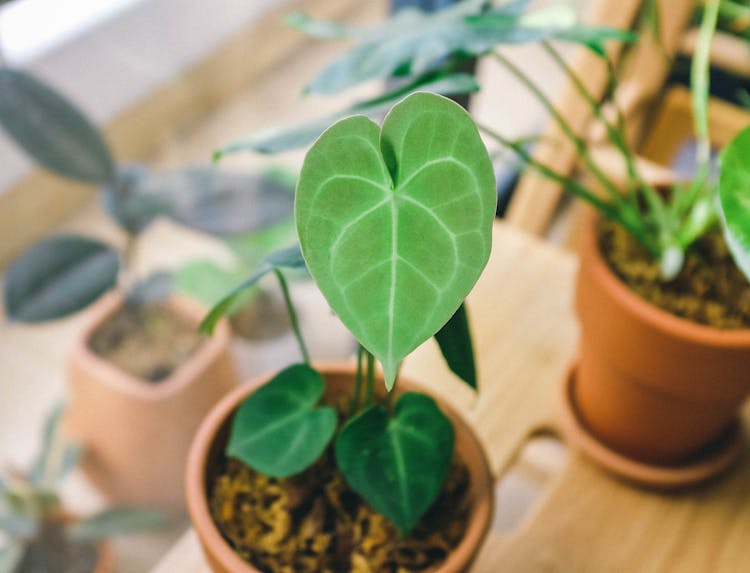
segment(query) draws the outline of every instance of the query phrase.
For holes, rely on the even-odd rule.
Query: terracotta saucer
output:
[[[582,422],[573,400],[573,391],[576,369],[574,365],[567,374],[562,385],[561,414],[562,428],[569,442],[606,469],[626,480],[651,489],[674,490],[697,485],[710,480],[725,471],[736,462],[743,451],[744,441],[741,425],[737,423],[710,447],[702,451],[699,455],[680,465],[658,465],[631,459],[612,449],[597,439]]]

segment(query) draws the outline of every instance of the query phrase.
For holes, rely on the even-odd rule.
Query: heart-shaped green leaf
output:
[[[307,154],[298,183],[296,201],[296,222],[302,250],[310,272],[334,311],[368,351],[382,362],[387,386],[391,388],[401,359],[439,330],[450,319],[477,280],[488,259],[496,204],[495,180],[490,158],[473,122],[465,110],[445,97],[419,92],[398,103],[385,118],[382,131],[367,117],[357,116],[340,121],[322,135]]]
[[[454,440],[452,424],[430,397],[418,393],[405,393],[397,401],[392,418],[381,405],[373,406],[348,421],[339,435],[335,449],[337,464],[350,486],[378,511],[389,519],[406,535],[412,529],[438,496],[451,462]]]
[[[257,471],[271,477],[287,477],[301,472],[317,460],[330,442],[337,425],[337,415],[334,409],[328,406],[317,406],[323,394],[325,384],[321,374],[304,364],[296,364],[282,371],[270,381],[254,392],[242,403],[234,419],[226,452],[227,456],[236,458]]]
[[[725,149],[721,157],[721,169],[719,191],[721,208],[723,216],[725,238],[735,261],[737,265],[750,281],[750,126],[738,134]]]

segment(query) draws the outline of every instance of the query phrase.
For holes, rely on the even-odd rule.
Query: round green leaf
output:
[[[390,418],[382,405],[373,406],[350,420],[343,428],[336,442],[335,450],[337,463],[349,485],[380,513],[392,521],[404,534],[408,534],[437,498],[450,466],[453,451],[454,435],[451,423],[430,397],[417,393],[406,393],[400,397]]]
[[[0,123],[14,140],[31,156],[46,168],[67,177],[83,181],[103,184],[113,181],[115,173],[114,162],[103,138],[97,128],[69,101],[45,84],[24,72],[3,68],[0,72]]]
[[[441,328],[452,317],[477,280],[488,259],[496,204],[495,180],[490,159],[473,121],[463,108],[444,97],[419,92],[398,103],[386,117],[382,130],[366,117],[358,116],[340,121],[322,135],[307,154],[299,180],[296,199],[296,222],[302,250],[310,272],[334,311],[368,351],[383,363],[387,387],[391,387],[402,359]]]
[[[102,242],[81,236],[63,235],[45,240],[37,244],[10,265],[6,275],[5,296],[6,312],[11,319],[23,322],[37,322],[63,317],[85,307],[116,284],[119,267],[119,257],[116,251]]]
[[[316,406],[323,394],[325,384],[321,375],[307,365],[297,364],[282,371],[270,381],[254,392],[242,403],[234,419],[226,452],[227,456],[238,459],[255,470],[270,477],[287,477],[301,472],[317,460],[330,442],[337,425],[337,414],[333,408],[326,406]]]
[[[750,126],[738,134],[730,143],[722,154],[719,191],[721,208],[724,224],[725,237],[736,264],[750,281]]]

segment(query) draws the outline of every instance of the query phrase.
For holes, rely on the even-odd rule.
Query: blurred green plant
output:
[[[65,442],[61,434],[62,406],[57,406],[49,415],[44,426],[40,452],[29,470],[25,472],[10,470],[0,475],[0,531],[5,535],[6,541],[0,544],[0,573],[16,573],[25,562],[27,551],[42,552],[51,551],[53,558],[59,558],[55,544],[62,542],[72,546],[93,543],[116,536],[139,532],[164,526],[168,520],[162,512],[153,509],[140,507],[119,507],[106,509],[87,518],[77,519],[64,505],[59,490],[64,480],[76,466],[82,453],[79,447]],[[46,559],[35,554],[34,559]]]
[[[0,126],[37,163],[62,177],[98,186],[100,197],[107,211],[125,233],[125,247],[119,252],[108,244],[92,238],[68,235],[51,237],[34,246],[11,264],[6,277],[5,304],[8,317],[13,320],[35,322],[63,317],[88,305],[103,293],[120,283],[133,301],[164,296],[171,288],[164,272],[157,279],[135,280],[129,268],[139,234],[158,216],[164,216],[195,229],[223,237],[232,237],[268,227],[291,215],[293,196],[283,192],[288,186],[276,177],[226,171],[211,165],[189,167],[166,172],[153,172],[141,165],[118,165],[103,136],[89,119],[66,98],[49,86],[26,72],[0,66]]]

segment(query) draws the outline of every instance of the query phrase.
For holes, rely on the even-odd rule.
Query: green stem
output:
[[[497,51],[493,51],[491,55],[528,89],[550,114],[566,136],[574,146],[588,168],[595,177],[604,187],[615,202],[622,202],[622,196],[612,181],[607,178],[589,154],[586,143],[576,134],[568,122],[558,111],[538,86],[519,68]]]
[[[393,403],[394,397],[396,393],[397,388],[399,379],[399,377],[397,376],[391,389],[387,394],[386,399],[386,403],[385,405],[388,412],[391,413],[393,408]]]
[[[691,88],[695,129],[697,144],[697,160],[699,166],[708,165],[710,161],[711,147],[708,122],[708,102],[710,86],[710,56],[712,40],[715,32],[718,18],[720,0],[706,0],[691,68]]]
[[[365,406],[369,406],[372,404],[374,389],[375,367],[375,360],[373,355],[368,351],[366,351],[367,365],[366,390],[365,399]]]
[[[274,272],[279,282],[282,291],[290,322],[305,364],[310,365],[310,357],[302,335],[295,309],[291,299],[287,282],[283,274],[278,268],[274,268]]]
[[[363,361],[364,349],[362,345],[358,345],[357,358],[357,367],[355,379],[355,386],[352,399],[350,406],[350,416],[352,416],[359,408],[361,398],[361,394],[363,377]]]
[[[477,123],[478,129],[502,145],[512,150],[527,165],[538,172],[543,176],[561,185],[574,195],[589,203],[604,216],[615,221],[626,229],[641,242],[646,249],[654,256],[658,256],[658,249],[649,239],[640,223],[638,218],[623,216],[622,212],[609,203],[599,198],[573,179],[560,174],[532,157],[530,153],[520,144],[504,137],[485,125]]]

